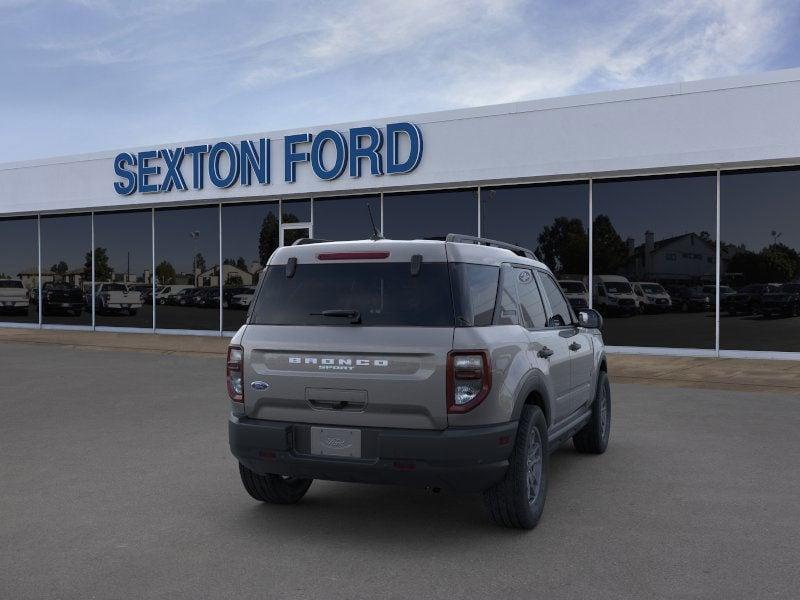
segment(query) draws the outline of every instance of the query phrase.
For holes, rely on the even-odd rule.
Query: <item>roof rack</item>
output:
[[[329,242],[333,241],[328,239],[314,238],[300,238],[293,242],[292,246],[296,246],[313,244]]]
[[[517,255],[529,258],[534,260],[538,260],[534,252],[529,249],[520,246],[491,239],[474,236],[451,233],[445,237],[445,242],[464,243],[469,243],[478,245],[482,245],[510,250]]]

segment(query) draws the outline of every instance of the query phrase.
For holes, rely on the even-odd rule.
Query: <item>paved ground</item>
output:
[[[797,598],[800,557],[800,468],[800,397],[614,384],[615,404],[612,444],[602,457],[579,456],[568,447],[555,453],[552,463],[553,477],[544,520],[529,534],[499,529],[487,523],[477,498],[394,488],[315,482],[303,503],[294,507],[272,507],[256,504],[242,491],[226,439],[226,400],[220,359],[214,357],[106,351],[0,341],[0,483],[0,596],[7,598],[324,598],[669,598]]]

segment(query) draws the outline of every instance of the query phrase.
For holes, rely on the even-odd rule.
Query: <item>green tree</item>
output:
[[[235,264],[235,266],[239,269],[244,271],[248,271],[248,266],[244,257],[239,256]]]
[[[273,252],[278,248],[279,242],[279,232],[278,221],[274,214],[269,213],[262,223],[259,236],[259,261],[261,265],[265,265]]]
[[[69,268],[66,262],[62,260],[52,266],[50,270],[54,273],[60,275],[64,275],[69,269]]]
[[[163,285],[174,284],[177,273],[174,267],[167,261],[163,261],[157,265],[155,271],[156,277],[158,284]]]
[[[588,265],[588,235],[581,220],[576,218],[557,217],[551,225],[544,227],[537,240],[538,244],[536,251],[537,256],[559,276],[566,273],[577,274],[587,273]]]
[[[600,214],[594,219],[593,228],[593,269],[596,274],[615,274],[622,270],[628,260],[628,249],[625,242],[616,231],[608,216]]]
[[[109,266],[109,259],[106,248],[98,247],[95,250],[95,281],[102,282],[113,281],[114,269]],[[83,281],[91,281],[92,273],[92,257],[91,252],[86,252],[85,259],[83,277]]]

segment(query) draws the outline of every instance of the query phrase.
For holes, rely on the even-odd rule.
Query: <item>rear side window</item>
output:
[[[544,292],[548,299],[552,310],[552,317],[556,326],[565,326],[571,324],[573,320],[569,306],[560,289],[550,275],[545,272],[540,274]]]
[[[545,310],[538,286],[531,270],[529,269],[516,269],[517,273],[517,284],[519,307],[522,314],[521,323],[530,328],[543,328],[546,324],[546,319]]]
[[[412,277],[410,263],[356,263],[298,264],[292,277],[286,277],[286,265],[273,265],[268,267],[250,319],[252,325],[334,325],[351,326],[351,318],[321,315],[323,311],[357,311],[361,318],[360,326],[414,326],[441,327],[454,325],[454,314],[447,263],[422,263],[419,273]]]
[[[455,263],[450,266],[457,326],[487,326],[492,324],[496,300],[499,274],[499,267],[495,266],[460,263]]]
[[[498,298],[497,316],[495,323],[499,325],[517,325],[519,322],[518,315],[516,277],[516,269],[508,265],[503,265],[501,272],[501,283]]]

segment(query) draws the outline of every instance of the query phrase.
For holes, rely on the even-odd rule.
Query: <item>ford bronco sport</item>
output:
[[[490,517],[499,525],[532,529],[541,517],[548,486],[549,452],[571,438],[578,452],[600,454],[609,442],[611,405],[599,314],[586,308],[576,316],[551,272],[526,249],[485,239],[451,234],[444,240],[319,242],[306,238],[274,252],[260,279],[246,322],[230,342],[227,360],[227,384],[231,403],[229,438],[245,489],[255,500],[288,505],[301,499],[314,479],[398,484],[482,493]]]

